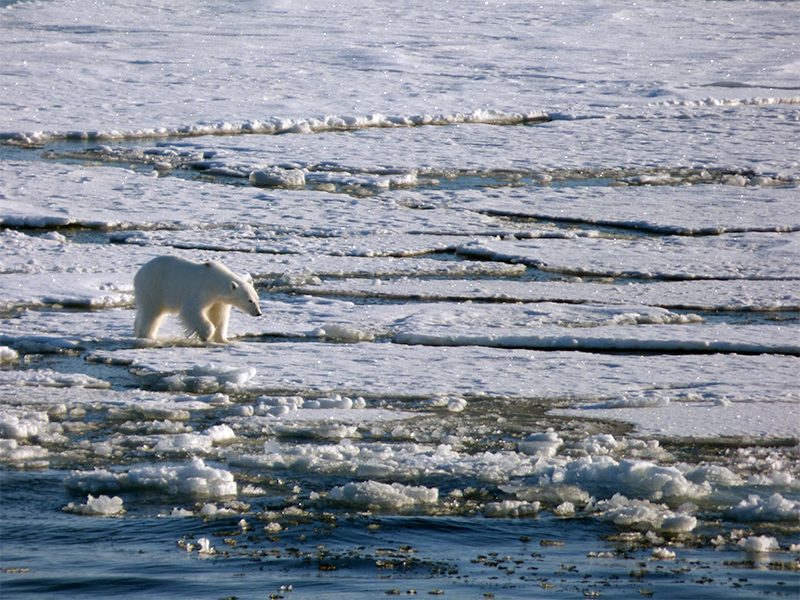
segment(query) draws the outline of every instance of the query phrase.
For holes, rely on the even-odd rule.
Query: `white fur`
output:
[[[136,312],[134,329],[136,337],[155,339],[160,324],[166,314],[178,314],[189,335],[195,335],[202,341],[227,342],[227,329],[231,305],[253,316],[261,316],[257,293],[248,279],[237,275],[216,261],[201,263],[173,256],[159,256],[141,267],[134,277]]]

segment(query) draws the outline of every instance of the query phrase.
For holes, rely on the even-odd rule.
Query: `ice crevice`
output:
[[[797,186],[798,178],[784,173],[756,171],[750,168],[621,166],[617,167],[572,169],[566,168],[535,169],[531,168],[443,168],[412,163],[393,166],[365,164],[351,166],[302,160],[266,163],[256,156],[231,156],[200,148],[184,148],[165,140],[154,148],[128,147],[123,140],[90,147],[72,148],[68,141],[41,153],[40,160],[57,161],[92,161],[111,166],[137,166],[142,174],[157,177],[175,176],[192,179],[198,172],[209,182],[244,185],[260,188],[306,190],[362,196],[385,195],[391,191],[425,188],[444,191],[461,191],[479,189],[532,187],[547,190],[573,189],[583,187],[620,189],[642,187],[674,187],[692,185],[718,185],[767,189]],[[692,232],[680,227],[668,228],[648,227],[646,223],[611,223],[607,225],[645,232],[711,235],[718,233],[713,227]],[[487,214],[535,218],[535,214],[485,210]],[[566,217],[550,216],[554,222],[581,223]]]
[[[548,222],[592,228],[601,228],[605,231],[612,231],[620,233],[645,234],[660,236],[687,236],[698,237],[751,232],[756,233],[783,233],[800,231],[800,224],[778,224],[770,226],[756,227],[716,226],[704,228],[688,227],[684,225],[662,226],[642,221],[637,222],[588,219],[562,216],[545,213],[521,212],[486,209],[476,209],[477,212],[492,216],[543,223]],[[535,236],[528,233],[523,232],[512,234],[520,239],[530,238]]]

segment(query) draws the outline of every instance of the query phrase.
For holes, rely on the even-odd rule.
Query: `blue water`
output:
[[[62,512],[62,505],[80,499],[65,492],[63,471],[20,472],[2,471],[0,490],[2,557],[0,592],[5,599],[35,599],[45,597],[69,599],[113,598],[188,599],[247,598],[375,598],[398,592],[402,595],[426,594],[460,598],[562,598],[577,597],[630,598],[651,593],[658,598],[713,598],[796,597],[797,573],[777,571],[759,563],[746,564],[741,553],[678,549],[675,561],[648,561],[651,550],[630,550],[615,542],[600,539],[620,532],[603,523],[555,518],[548,514],[534,519],[485,519],[481,517],[389,516],[340,514],[298,523],[277,534],[266,535],[256,518],[245,516],[253,528],[243,533],[238,523],[242,515],[209,519],[158,517],[159,512],[170,508],[153,504],[119,518],[91,518]],[[193,541],[207,536],[218,553],[205,556],[181,548],[178,541]],[[589,553],[613,553],[612,557],[596,558]]]

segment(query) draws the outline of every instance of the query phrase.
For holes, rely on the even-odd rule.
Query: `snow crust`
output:
[[[380,127],[428,122],[468,122],[474,118],[497,120],[549,113],[553,118],[574,119],[605,114],[593,101],[662,106],[674,110],[778,103],[794,97],[778,89],[795,85],[796,65],[792,57],[769,44],[747,45],[748,23],[758,22],[778,36],[794,33],[780,6],[759,5],[742,9],[730,20],[728,37],[708,39],[706,23],[717,15],[712,7],[699,7],[691,19],[655,2],[634,10],[622,3],[602,4],[582,11],[580,25],[571,23],[558,3],[545,3],[534,15],[524,1],[496,5],[472,1],[453,11],[400,3],[376,12],[369,4],[314,6],[312,10],[282,4],[260,7],[244,23],[236,7],[196,7],[192,12],[171,11],[164,3],[107,2],[98,13],[39,3],[17,3],[0,14],[7,37],[2,85],[9,90],[4,102],[0,131],[57,132],[77,138],[109,139],[122,135],[210,134],[244,131],[312,131],[320,127],[349,128],[366,122]],[[161,33],[180,32],[183,43],[164,55]],[[654,22],[662,23],[663,36],[642,41],[638,33]],[[58,27],[65,22],[92,35],[90,41]],[[54,55],[68,67],[53,73],[46,60]],[[136,34],[116,35],[134,14]],[[488,45],[470,43],[488,31],[498,32]],[[533,90],[544,107],[524,106]],[[74,114],[85,114],[83,126],[75,131]],[[418,43],[419,38],[441,40],[433,47]],[[237,44],[231,44],[225,32],[236,32]],[[392,25],[390,30],[376,25],[375,18]],[[638,52],[620,53],[618,48],[636,47]],[[92,68],[81,68],[89,52]],[[329,48],[328,39],[337,39],[336,50]],[[22,75],[29,85],[16,85]],[[714,63],[700,58],[715,55]],[[571,43],[578,34],[583,43]],[[293,33],[303,29],[302,40]]]
[[[619,420],[634,424],[642,435],[697,438],[701,439],[722,436],[739,437],[744,436],[757,438],[767,434],[792,439],[797,436],[800,419],[800,405],[795,398],[786,398],[786,402],[761,402],[753,404],[746,402],[732,402],[724,396],[712,401],[675,402],[663,397],[659,398],[625,398],[605,405],[587,406],[575,409],[556,409],[554,413],[569,416],[593,416],[598,418]]]

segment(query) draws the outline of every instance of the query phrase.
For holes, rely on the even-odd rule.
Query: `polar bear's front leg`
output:
[[[213,339],[214,342],[223,343],[227,343],[227,332],[229,317],[231,310],[231,305],[223,302],[219,302],[212,305],[208,310],[207,314],[215,329]]]
[[[215,327],[206,314],[202,305],[198,299],[187,303],[183,306],[180,312],[180,318],[189,334],[195,334],[201,341],[206,342],[210,340],[213,336],[215,331]]]

